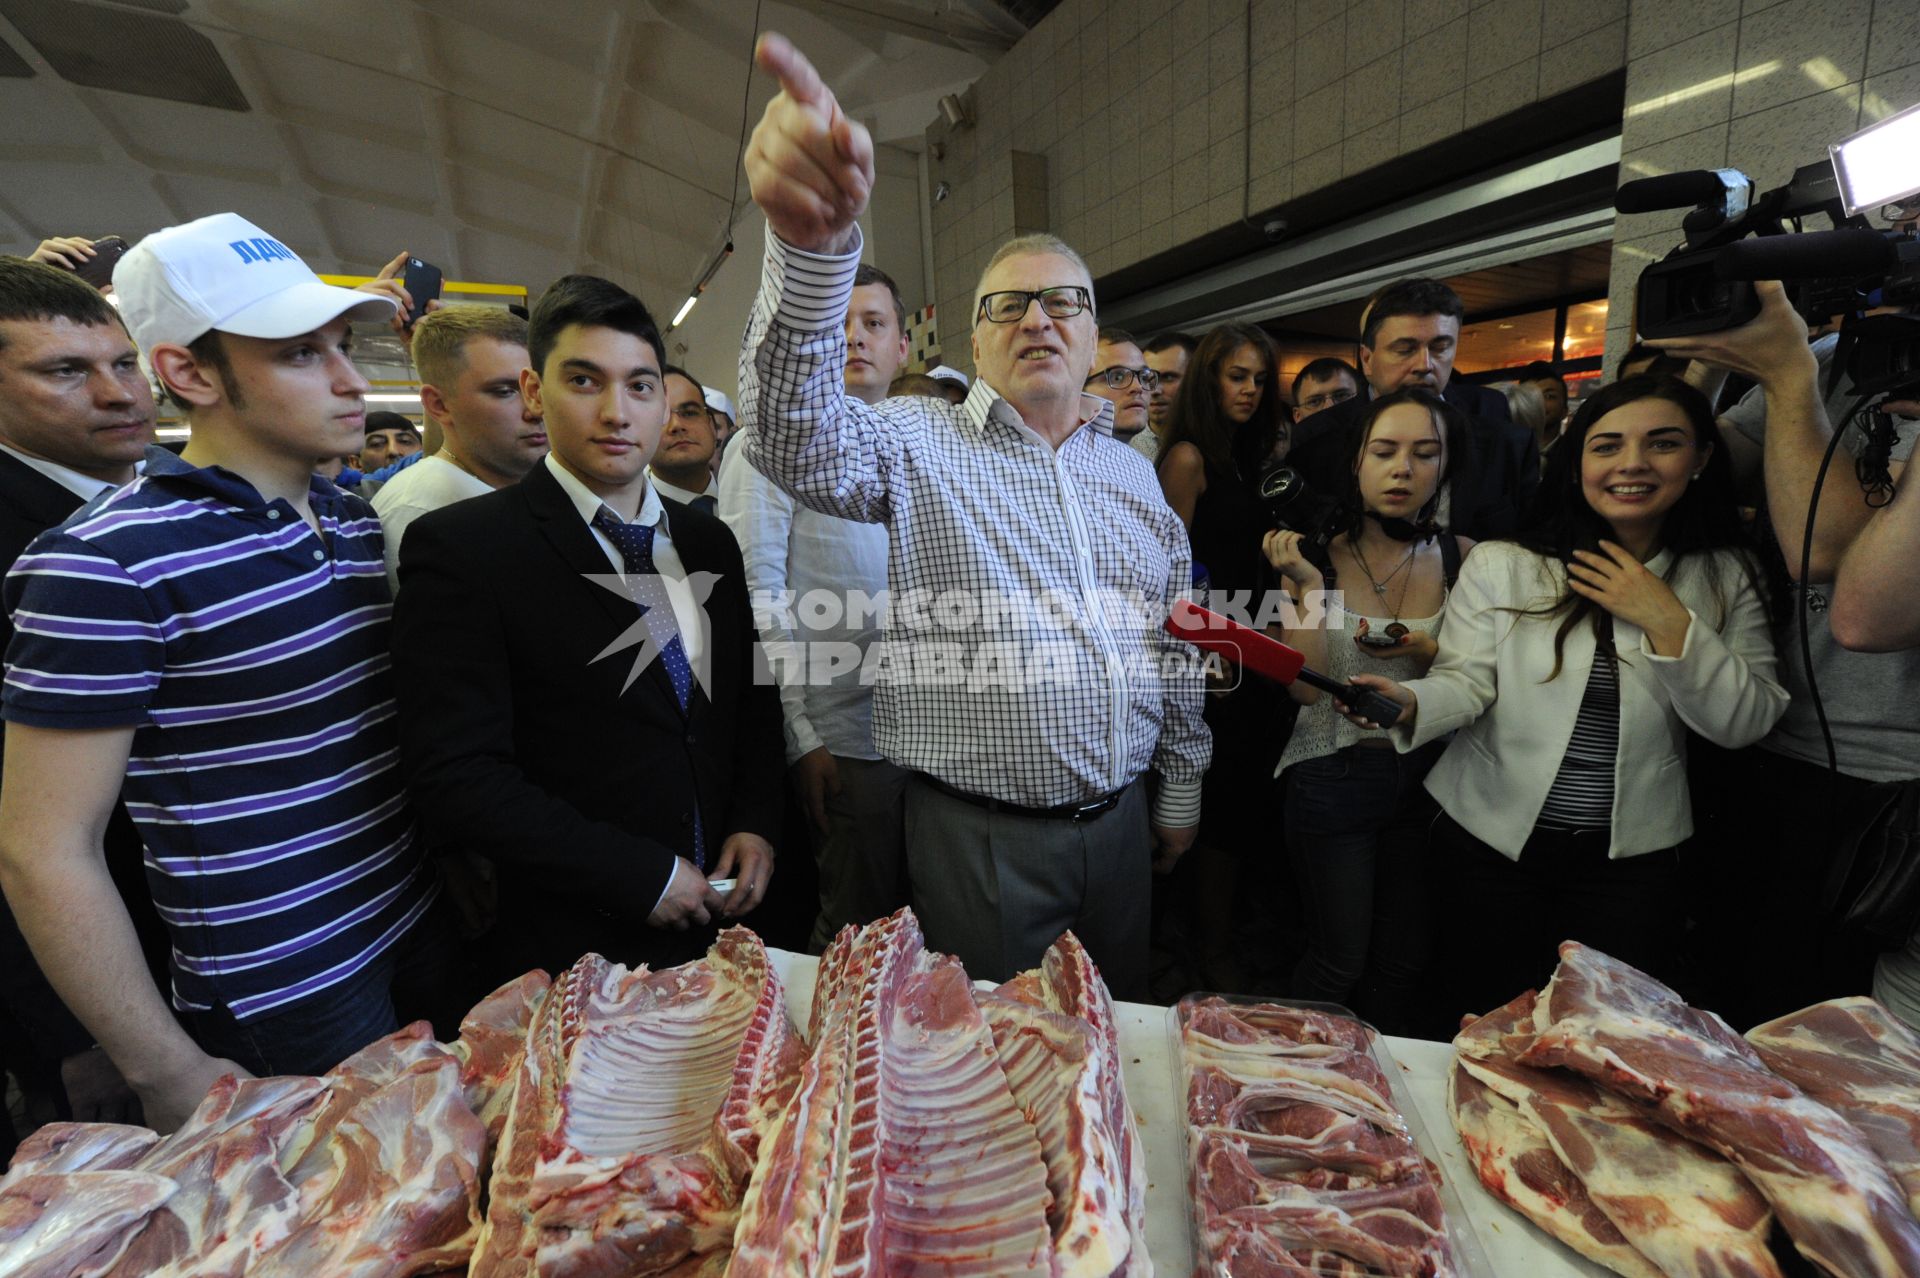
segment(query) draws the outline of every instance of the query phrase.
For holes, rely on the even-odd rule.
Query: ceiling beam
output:
[[[838,26],[850,25],[857,30],[880,30],[972,53],[987,51],[998,54],[1008,52],[1021,36],[1000,28],[946,14],[935,14],[890,0],[785,0],[791,7],[823,17]]]

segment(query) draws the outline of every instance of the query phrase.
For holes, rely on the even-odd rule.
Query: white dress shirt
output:
[[[84,501],[90,501],[103,493],[115,490],[119,485],[92,477],[58,463],[30,455],[1,442],[0,449],[41,474],[77,495]],[[136,463],[136,473],[143,473],[145,462]]]
[[[649,485],[662,496],[679,502],[686,505],[692,505],[697,498],[708,497],[717,499],[719,490],[716,482],[710,478],[707,489],[698,493],[675,486],[662,479],[649,468]]]
[[[707,620],[686,579],[687,574],[673,543],[667,513],[650,482],[635,523],[655,528],[653,554],[656,575],[662,578],[689,663],[695,671],[701,670],[707,645]],[[615,572],[625,573],[624,556],[593,523],[600,509],[608,504],[565,468],[550,451],[542,460],[567,494]]]
[[[436,453],[409,467],[381,486],[372,499],[372,507],[381,520],[390,588],[396,592],[399,587],[398,566],[401,544],[409,524],[422,515],[466,499],[494,491],[486,482]]]
[[[972,793],[1036,808],[1086,802],[1129,784],[1151,766],[1162,776],[1155,821],[1177,828],[1198,822],[1200,779],[1209,760],[1211,738],[1202,717],[1203,676],[1190,647],[1164,632],[1161,616],[1113,613],[1115,599],[1159,609],[1191,590],[1189,541],[1144,458],[1112,436],[1112,405],[1085,395],[1082,426],[1055,449],[981,378],[960,406],[927,397],[895,397],[872,407],[846,395],[844,324],[859,258],[859,232],[849,253],[832,258],[787,247],[769,229],[763,278],[741,353],[740,418],[753,423],[742,457],[816,511],[888,527],[890,603],[885,653],[895,668],[875,686],[875,736],[887,759]],[[958,656],[961,677],[921,667],[938,647]],[[1027,612],[983,618],[965,613],[967,601]],[[917,616],[916,602],[944,599],[957,607]]]
[[[873,734],[873,688],[861,677],[871,648],[881,637],[879,619],[887,584],[888,533],[884,526],[838,518],[801,506],[748,461],[738,459],[721,471],[719,513],[740,543],[761,641],[768,646],[780,684],[788,763],[824,745],[834,756],[870,760],[881,758]],[[812,596],[839,602],[838,615],[794,606]],[[861,663],[830,674],[831,658],[856,649]],[[867,610],[859,594],[876,601]]]

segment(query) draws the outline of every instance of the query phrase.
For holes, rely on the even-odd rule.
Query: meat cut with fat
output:
[[[1458,1272],[1433,1169],[1415,1147],[1373,1050],[1373,1032],[1356,1020],[1322,1011],[1194,996],[1177,1005],[1189,1139],[1189,1168],[1201,1272],[1233,1278],[1279,1278],[1390,1274],[1403,1278],[1438,1278]]]
[[[1636,1250],[1587,1193],[1585,1187],[1554,1150],[1539,1127],[1522,1114],[1518,1107],[1468,1072],[1458,1056],[1449,1070],[1448,1113],[1477,1177],[1490,1193],[1576,1252],[1626,1278],[1665,1278],[1661,1271]]]
[[[465,1103],[457,1060],[445,1052],[418,1060],[356,1102],[334,1125],[326,1142],[327,1162],[301,1189],[303,1216],[287,1237],[248,1271],[249,1278],[293,1278],[323,1274],[331,1278],[402,1278],[463,1265],[471,1254],[478,1228],[479,1164],[485,1145],[484,1129]]]
[[[472,1265],[473,1278],[584,1278],[684,1272],[729,1245],[764,1127],[781,1108],[798,1074],[800,1049],[786,1018],[782,990],[757,936],[736,927],[723,933],[704,959],[668,971],[630,970],[589,954],[562,976],[540,1003],[528,1036],[494,1163],[490,1203]]]
[[[157,1133],[148,1128],[107,1123],[54,1122],[43,1126],[19,1143],[5,1177],[0,1179],[0,1187],[21,1176],[56,1174],[68,1172],[118,1170],[128,1168],[161,1140]]]
[[[965,973],[955,960],[927,953],[910,910],[863,928],[843,930],[822,961],[811,1021],[817,1032],[798,1087],[768,1138],[743,1208],[729,1278],[883,1274],[893,1278],[1050,1278],[1053,1252],[1047,1214],[1051,1199],[1039,1139],[1016,1105]]]
[[[1888,1170],[1858,1131],[1832,1110],[1768,1069],[1755,1050],[1714,1015],[1689,1007],[1676,993],[1638,970],[1572,941],[1560,946],[1560,964],[1535,1009],[1536,1042],[1519,1057],[1522,1064],[1568,1067],[1622,1096],[1647,1104],[1663,1123],[1723,1154],[1742,1170],[1767,1201],[1801,1253],[1839,1278],[1909,1278],[1920,1273],[1920,1228]]]
[[[171,1198],[177,1188],[171,1179],[150,1173],[112,1170],[10,1175],[0,1189],[0,1278],[98,1278],[117,1262],[146,1221]]]
[[[502,985],[473,1008],[461,1022],[459,1037],[449,1048],[461,1065],[461,1079],[469,1109],[481,1120],[487,1131],[489,1158],[502,1130],[513,1091],[513,1081],[524,1051],[527,1033],[539,1006],[553,983],[548,973],[536,969]]]
[[[1498,1096],[1547,1148],[1564,1173],[1555,1183],[1602,1215],[1623,1242],[1666,1278],[1783,1278],[1768,1246],[1772,1219],[1766,1201],[1728,1160],[1662,1125],[1652,1115],[1569,1071],[1522,1065],[1517,1058],[1531,1045],[1537,998],[1531,990],[1495,1012],[1467,1023],[1455,1040],[1457,1070]],[[1644,1272],[1622,1267],[1620,1253],[1584,1213],[1577,1228],[1562,1230],[1516,1201],[1515,1207],[1569,1245],[1620,1272]],[[1525,1171],[1544,1180],[1553,1176],[1537,1156],[1530,1155]],[[1508,1129],[1509,1144],[1526,1138]],[[1581,1245],[1591,1239],[1597,1250]]]
[[[977,1001],[992,1031],[995,1049],[1017,1105],[1037,1130],[1052,1196],[1048,1219],[1054,1242],[1053,1278],[1145,1277],[1153,1272],[1141,1226],[1145,1217],[1145,1174],[1136,1121],[1125,1093],[1118,1052],[1118,1030],[1109,993],[1085,949],[1069,931],[1049,949],[1040,968],[1020,975]]]
[[[1920,1038],[1871,998],[1853,997],[1818,1004],[1750,1030],[1746,1037],[1770,1069],[1845,1116],[1877,1153],[1904,1190],[1911,1212],[1920,1218]]]

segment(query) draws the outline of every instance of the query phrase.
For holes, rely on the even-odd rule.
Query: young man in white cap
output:
[[[7,721],[6,782],[0,805],[0,879],[47,977],[141,1095],[147,1121],[163,1131],[177,1125],[223,1072],[316,1074],[415,1015],[445,1013],[454,947],[436,876],[423,859],[400,782],[388,649],[389,611],[379,524],[365,503],[312,476],[313,458],[350,452],[363,433],[367,383],[348,358],[351,320],[389,318],[391,301],[322,284],[291,250],[234,214],[220,214],[150,235],[118,264],[115,283],[127,325],[193,430],[182,456],[151,449],[142,478],[94,502],[32,544],[5,583],[16,624],[0,709]],[[121,791],[145,843],[150,885],[172,938],[172,1012],[146,979],[131,926],[101,861],[100,830]]]
[[[943,363],[928,370],[927,375],[942,385],[943,391],[949,402],[957,405],[964,402],[969,392],[970,382],[966,374]]]

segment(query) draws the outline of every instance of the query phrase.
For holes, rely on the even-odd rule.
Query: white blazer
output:
[[[1397,746],[1406,751],[1459,730],[1424,782],[1449,816],[1482,841],[1516,860],[1530,835],[1566,753],[1597,650],[1593,628],[1584,622],[1567,634],[1561,671],[1552,681],[1553,638],[1565,615],[1542,618],[1515,613],[1557,599],[1566,575],[1562,565],[1507,542],[1484,542],[1468,553],[1447,603],[1438,656],[1428,675],[1406,685],[1419,699],[1415,724],[1391,732]],[[1656,657],[1638,626],[1615,619],[1614,640],[1619,659],[1619,729],[1610,858],[1619,859],[1671,847],[1693,833],[1685,760],[1687,729],[1727,748],[1743,747],[1763,737],[1784,712],[1789,696],[1774,678],[1776,661],[1764,606],[1732,550],[1688,556],[1669,583],[1692,617],[1681,656]],[[1647,565],[1664,578],[1674,558],[1664,551]]]

